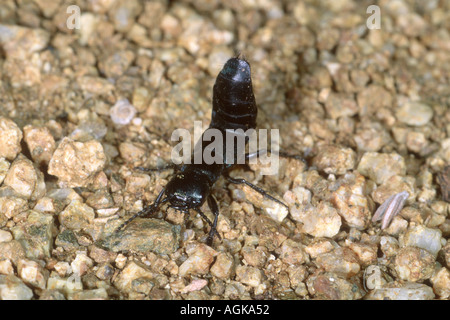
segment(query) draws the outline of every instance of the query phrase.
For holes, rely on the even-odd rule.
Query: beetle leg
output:
[[[244,179],[234,178],[230,177],[227,173],[225,176],[228,181],[235,184],[245,184],[253,189],[265,197],[282,205],[288,209],[289,209],[288,206],[279,200],[275,198],[269,194],[263,189],[249,182]]]
[[[218,219],[219,212],[217,203],[214,198],[210,195],[208,198],[208,205],[210,209],[213,213],[215,217],[213,222],[211,222],[209,218],[198,208],[194,208],[195,211],[200,214],[201,217],[209,224],[211,228],[207,239],[207,245],[211,246],[213,239],[215,233],[221,241],[221,235],[217,232],[216,228]]]
[[[308,164],[307,162],[302,156],[298,155],[290,154],[286,152],[279,150],[278,153],[278,155],[285,158],[289,158],[298,160],[303,162],[306,166],[306,168],[308,168]]]
[[[259,150],[255,152],[245,154],[245,157],[246,161],[251,160],[249,159],[254,159],[256,156],[256,158],[260,156],[261,154],[265,154],[267,153],[267,149],[263,149]]]
[[[145,172],[158,172],[170,169],[175,169],[173,170],[178,171],[179,167],[180,166],[173,163],[170,163],[160,168],[148,168],[139,166],[134,168],[135,170],[139,170]]]
[[[142,210],[133,215],[133,216],[120,225],[118,229],[114,232],[116,233],[123,229],[125,227],[132,221],[138,217],[143,216],[147,216],[154,213],[154,212],[159,206],[161,204],[167,201],[167,198],[163,199],[162,198],[167,188],[163,188],[163,189],[159,194],[155,201],[152,205],[146,207]]]
[[[215,217],[208,237],[207,242],[210,246],[212,244],[214,233],[218,235],[219,240],[221,240],[221,237],[216,228],[218,220],[219,215],[219,211],[217,203],[215,199],[212,195],[209,195],[207,201],[208,201],[208,205]]]
[[[298,160],[303,162],[306,166],[308,169],[308,165],[307,162],[304,158],[299,155],[294,155],[280,150],[276,153],[278,153],[278,155],[285,158],[289,158]],[[264,154],[271,153],[269,150],[265,149],[262,149],[255,152],[250,153],[246,153],[245,156],[246,161],[259,157],[259,156]]]

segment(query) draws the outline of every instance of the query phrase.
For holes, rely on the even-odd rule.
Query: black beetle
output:
[[[139,216],[147,216],[155,212],[160,205],[167,202],[171,208],[187,213],[192,209],[201,215],[211,227],[206,244],[211,245],[215,234],[221,239],[216,229],[219,213],[219,209],[216,201],[211,192],[215,183],[222,175],[231,183],[247,185],[268,198],[288,208],[285,204],[270,195],[262,189],[243,179],[237,179],[229,176],[229,172],[237,162],[237,158],[244,156],[246,160],[260,153],[246,154],[238,154],[236,149],[232,161],[225,157],[226,149],[225,143],[222,152],[222,162],[207,164],[206,162],[185,164],[180,166],[172,165],[167,166],[175,169],[175,174],[159,194],[153,204],[134,215],[120,226],[117,231],[121,230],[130,222]],[[217,77],[213,90],[212,119],[209,127],[203,134],[212,129],[218,130],[225,136],[227,131],[239,129],[245,131],[256,128],[257,108],[253,92],[250,65],[245,59],[234,57],[227,61]],[[210,221],[200,209],[206,200],[215,220]],[[201,138],[197,150],[202,152],[206,146]],[[155,171],[155,169],[138,168],[145,171]],[[190,158],[194,158],[195,151]]]

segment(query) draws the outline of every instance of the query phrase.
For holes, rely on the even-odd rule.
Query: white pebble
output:
[[[130,123],[134,117],[136,113],[136,110],[134,106],[130,104],[130,102],[126,99],[121,99],[116,102],[116,103],[110,110],[110,114],[112,121],[116,124],[125,125]]]
[[[3,230],[0,230],[0,242],[7,242],[12,240],[13,238],[11,233],[7,231]]]
[[[0,300],[30,300],[33,296],[33,292],[29,287],[24,284],[22,280],[13,275],[0,275]]]
[[[442,234],[441,230],[429,228],[421,225],[419,225],[409,229],[404,235],[399,238],[401,246],[412,246],[424,249],[436,256],[441,249],[441,242]]]

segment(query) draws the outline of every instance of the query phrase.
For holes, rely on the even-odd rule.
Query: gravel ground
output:
[[[0,299],[448,299],[450,295],[450,87],[450,1],[379,1],[380,29],[372,29],[374,15],[366,9],[373,3],[353,0],[295,1],[218,1],[58,0],[6,1],[0,4]],[[171,177],[171,170],[146,174],[132,169],[137,166],[156,167],[169,163],[174,143],[169,140],[174,128],[193,129],[195,120],[209,125],[213,82],[225,61],[240,51],[251,62],[254,90],[259,109],[258,128],[279,128],[282,149],[306,157],[309,166],[295,159],[281,159],[278,176],[261,176],[262,165],[251,165],[251,171],[238,168],[232,174],[257,184],[289,205],[289,213],[249,188],[218,181],[213,190],[221,211],[217,229],[223,240],[216,238],[212,247],[204,244],[210,227],[194,211],[187,217],[172,209],[162,210],[149,219],[137,219],[118,235],[112,232],[128,218],[152,202]],[[202,211],[212,216],[205,204]]]

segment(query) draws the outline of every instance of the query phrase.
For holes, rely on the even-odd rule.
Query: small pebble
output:
[[[374,245],[363,243],[356,242],[354,243],[349,243],[348,247],[357,255],[359,260],[363,266],[367,266],[371,264],[376,262],[377,258],[377,254],[378,248],[376,245]]]
[[[97,173],[99,173],[104,167],[106,163],[106,157],[104,153],[102,145],[98,141],[94,140],[83,142],[77,142],[66,137],[61,142],[55,151],[50,161],[48,169],[49,174],[57,176],[62,184],[68,187],[79,187],[86,186],[90,183],[92,183]]]
[[[98,190],[86,199],[86,204],[95,209],[104,209],[108,208],[114,204],[112,197],[111,197],[110,193],[103,189],[99,189],[101,190]]]
[[[354,116],[358,111],[358,107],[353,97],[341,94],[331,93],[328,97],[325,103],[325,107],[327,112],[332,119],[336,119],[340,117],[346,117],[344,116],[350,117]]]
[[[390,226],[383,230],[387,233],[386,234],[397,237],[406,231],[408,226],[408,221],[407,221],[400,216],[395,216],[392,220],[389,225]]]
[[[415,247],[406,247],[400,249],[395,259],[395,269],[400,279],[413,282],[429,279],[432,275],[434,270],[435,263],[435,259],[433,255],[426,250]]]
[[[268,253],[261,247],[254,247],[249,245],[245,245],[241,250],[241,253],[246,263],[251,266],[262,268],[266,264],[268,256]]]
[[[11,240],[13,241],[5,242],[0,242],[0,260],[9,260],[15,265],[17,265],[19,260],[23,258],[25,258],[25,250],[21,243],[17,240]]]
[[[336,235],[339,231],[342,224],[341,218],[336,210],[332,206],[322,202],[316,207],[311,206],[301,211],[297,215],[294,211],[293,215],[295,215],[295,220],[303,224],[303,231],[313,236],[318,237],[332,237]]]
[[[111,263],[116,259],[117,255],[116,253],[105,250],[102,249],[94,245],[89,247],[89,257],[92,258],[95,262],[100,264],[103,263]]]
[[[210,269],[210,273],[214,276],[220,279],[227,279],[230,277],[234,270],[234,260],[232,256],[228,254],[222,252],[218,254],[216,259],[214,263],[211,267]]]
[[[270,199],[265,198],[259,193],[247,186],[244,186],[243,189],[246,195],[247,200],[257,207],[262,208],[264,213],[268,216],[274,220],[278,222],[282,222],[289,213],[288,209],[286,207],[279,203]]]
[[[195,279],[180,292],[185,293],[186,293],[200,290],[208,284],[208,281],[204,279]]]
[[[127,70],[129,68],[135,57],[135,54],[130,50],[123,50],[121,51],[115,52],[109,56],[108,56],[100,61],[99,66],[100,70],[109,78],[117,78],[123,75]]]
[[[395,175],[400,175],[404,176],[406,173],[406,166],[405,161],[402,156],[395,153],[385,154],[386,153],[365,152],[358,165],[357,170],[363,175],[373,180],[378,184],[381,184],[391,177]]]
[[[134,106],[130,104],[128,100],[126,99],[121,99],[116,102],[116,103],[110,110],[110,114],[112,121],[116,124],[125,125],[129,124],[134,117],[136,113],[136,110]]]
[[[50,36],[48,32],[39,28],[27,28],[19,26],[3,24],[0,24],[0,45],[7,56],[16,59],[27,59],[32,54],[45,48],[49,42]]]
[[[114,252],[127,251],[132,250],[145,253],[150,251],[160,254],[169,254],[174,252],[178,249],[180,236],[180,231],[181,227],[177,225],[172,225],[163,220],[155,219],[141,219],[137,218],[122,230],[109,236],[101,242],[103,247]]]
[[[227,283],[223,297],[227,299],[233,298],[236,299],[248,299],[250,298],[250,294],[246,291],[246,287],[244,285],[237,281],[232,280],[228,283]]]
[[[400,195],[404,201],[410,201],[414,200],[414,196],[416,192],[415,183],[415,178],[408,176],[401,176],[395,175],[386,180],[386,181],[374,190],[371,194],[373,200],[381,205],[385,202],[391,197],[396,195]]]
[[[350,279],[345,278],[338,274],[330,272],[314,274],[307,279],[307,283],[308,291],[315,297],[319,299],[334,300],[353,300],[362,298],[364,292],[360,284]]]
[[[236,278],[241,282],[252,287],[258,287],[261,283],[263,279],[263,273],[261,270],[254,267],[248,266],[238,266],[236,269]]]
[[[30,210],[26,219],[23,223],[12,228],[11,229],[14,239],[19,241],[25,251],[28,258],[40,259],[41,260],[50,257],[53,244],[53,236],[54,220],[53,216]]]
[[[332,237],[338,233],[341,225],[341,219],[334,208],[324,203],[320,203],[316,208],[310,204],[311,200],[311,192],[307,189],[302,187],[298,187],[288,191],[284,194],[284,199],[290,207],[290,215],[294,220],[302,223],[304,231],[312,235],[319,237]]]
[[[12,234],[9,232],[4,230],[0,230],[0,242],[8,242],[12,240],[13,238],[12,239]]]
[[[409,131],[406,136],[406,145],[409,150],[415,153],[416,153],[420,154],[426,147],[428,145],[428,141],[424,133],[420,132]]]
[[[70,265],[72,270],[74,274],[78,276],[82,276],[86,274],[90,269],[93,265],[93,260],[87,256],[86,252],[82,251],[80,251],[76,253],[76,257],[75,258]]]
[[[336,244],[330,240],[321,238],[317,238],[319,239],[313,241],[312,243],[305,247],[305,251],[309,254],[312,259],[316,259],[320,254],[329,252],[336,248],[338,244]]]
[[[48,197],[44,197],[39,199],[36,203],[35,207],[33,209],[40,212],[53,214],[62,211],[64,206],[64,203],[55,199]]]
[[[4,185],[11,187],[16,192],[18,196],[28,199],[35,200],[42,197],[45,193],[46,187],[43,174],[35,167],[33,163],[24,156],[20,155],[13,161],[4,181]]]
[[[100,95],[104,95],[108,94],[114,90],[114,85],[112,84],[107,80],[103,78],[92,76],[82,76],[77,79],[77,81],[82,90],[87,92],[91,94]]]
[[[120,32],[125,32],[129,30],[134,23],[136,18],[142,11],[142,5],[136,0],[119,0],[115,1],[112,7],[109,11],[109,16],[113,23],[116,30]]]
[[[98,120],[80,120],[82,121],[72,132],[69,137],[73,140],[76,140],[80,142],[85,142],[93,139],[100,140],[106,135],[108,129],[102,120],[96,119]]]
[[[2,196],[0,199],[0,225],[5,225],[8,220],[25,211],[28,209],[28,204],[27,200],[20,198],[12,196]]]
[[[433,289],[436,294],[440,299],[444,300],[449,298],[450,296],[450,272],[447,268],[443,267],[442,266],[430,279],[430,280],[433,285]]]
[[[78,230],[86,228],[91,225],[95,217],[95,214],[93,209],[87,205],[78,200],[73,200],[58,216],[60,222],[63,226],[72,230]]]
[[[93,14],[88,12],[84,12],[81,16],[79,21],[80,23],[80,27],[77,31],[79,32],[80,36],[78,40],[81,45],[85,45],[89,44],[89,42],[92,36],[95,35],[95,31],[98,27],[99,21],[98,17]]]
[[[68,300],[107,300],[109,296],[105,288],[97,288],[99,289],[86,290],[79,292],[72,292],[68,294]]]
[[[41,294],[39,298],[39,300],[66,300],[65,296],[59,291],[57,290],[44,290]]]
[[[55,141],[48,128],[44,127],[37,127],[30,125],[28,125],[23,128],[24,134],[24,139],[27,144],[29,150],[34,161],[40,165],[43,164],[48,165],[51,158],[55,149]]]
[[[29,300],[33,298],[33,291],[29,287],[24,284],[22,280],[13,275],[0,275],[0,300]]]
[[[342,149],[335,146],[330,145],[322,147],[317,155],[313,160],[313,164],[320,170],[328,174],[342,175],[349,171],[354,169],[355,164],[356,156],[353,150],[349,148]]]
[[[154,282],[156,282],[154,279],[153,281],[147,278],[138,278],[133,280],[131,285],[134,292],[149,295],[152,289],[155,285]]]
[[[427,124],[431,120],[433,116],[433,109],[429,106],[421,102],[412,101],[408,101],[397,109],[396,114],[397,119],[402,122],[408,125],[413,126],[423,126]]]
[[[3,157],[11,161],[15,159],[18,154],[21,150],[21,141],[23,136],[22,132],[16,124],[11,120],[7,118],[0,117],[0,158]]]
[[[214,257],[218,254],[215,250],[210,247],[203,244],[193,244],[186,250],[189,256],[187,260],[182,263],[179,268],[179,272],[180,276],[192,275],[201,274],[205,274],[209,272],[210,267],[214,260]]]
[[[40,264],[35,261],[23,259],[20,259],[17,266],[18,274],[23,281],[31,286],[36,287],[42,289],[46,289],[47,281],[49,274],[48,270],[44,269]]]
[[[393,103],[393,99],[392,94],[383,87],[375,84],[371,84],[360,91],[357,95],[357,100],[361,115],[375,114],[384,107],[388,107],[390,108]]]
[[[377,289],[370,292],[364,299],[371,300],[431,300],[435,298],[435,295],[432,288],[424,284],[408,282],[404,283],[391,283],[387,284],[382,288]]]
[[[429,228],[422,225],[418,225],[408,229],[405,234],[401,236],[399,240],[401,246],[409,247],[408,246],[420,248],[425,250],[437,257],[438,253],[442,247],[442,233],[439,229]]]
[[[281,247],[280,259],[284,262],[288,264],[293,264],[297,265],[302,264],[309,261],[308,256],[305,252],[302,244],[296,242],[290,239],[286,239],[283,243]]]
[[[119,152],[121,157],[128,163],[138,162],[145,158],[148,149],[143,145],[139,143],[125,142],[124,142],[119,145]]]
[[[390,135],[379,122],[372,122],[368,124],[364,124],[362,128],[358,128],[354,137],[357,147],[358,151],[371,152],[377,152],[390,142]]]
[[[337,248],[329,252],[318,255],[316,259],[317,265],[329,272],[336,273],[349,278],[356,274],[360,271],[360,267],[357,255],[351,250],[347,248]]]
[[[109,264],[101,264],[95,274],[99,279],[103,280],[107,280],[111,279],[114,274],[114,268]]]
[[[444,246],[443,246],[442,250],[444,257],[446,266],[449,267],[450,267],[450,242],[446,242],[448,243]]]
[[[7,275],[14,275],[15,271],[13,266],[11,260],[7,259],[2,259],[4,260],[0,260],[0,274]]]
[[[0,186],[4,179],[5,178],[10,166],[10,164],[5,158],[1,157],[0,158]]]
[[[132,104],[136,109],[137,112],[144,112],[147,108],[148,107],[153,96],[153,95],[149,89],[145,87],[138,87],[133,91]]]
[[[72,269],[69,263],[68,262],[60,261],[54,265],[55,272],[56,271],[61,277],[65,277],[71,274],[72,273]]]
[[[76,276],[77,275],[72,275],[67,278],[60,278],[57,276],[53,276],[51,275],[48,280],[47,283],[47,289],[50,290],[56,290],[64,292],[67,295],[73,292],[83,291],[83,284],[80,277]]]
[[[122,254],[118,254],[115,260],[115,264],[117,268],[122,269],[123,269],[128,259],[127,258],[127,257]]]
[[[368,200],[365,194],[366,184],[365,178],[359,174],[350,174],[344,177],[345,181],[331,196],[331,201],[337,212],[348,226],[361,230],[367,227],[370,221],[370,213]]]
[[[114,285],[120,290],[125,292],[129,292],[133,291],[133,281],[140,278],[144,278],[153,279],[155,275],[143,264],[135,261],[130,261],[113,281]]]
[[[386,257],[390,257],[395,256],[399,248],[399,244],[397,239],[393,237],[387,236],[382,236],[380,240],[380,246],[381,250]]]

